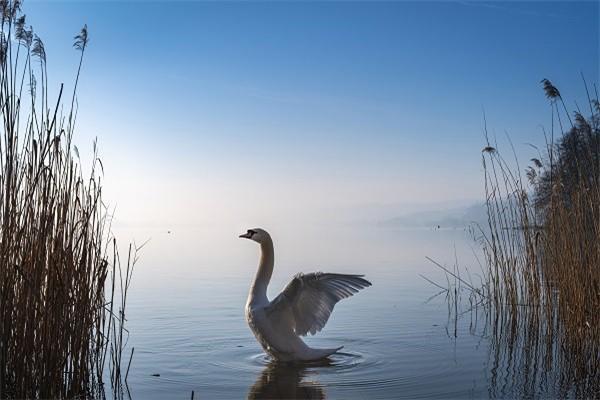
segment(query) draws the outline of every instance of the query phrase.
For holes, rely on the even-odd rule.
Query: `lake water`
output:
[[[341,399],[434,398],[466,398],[511,395],[519,392],[509,375],[497,376],[490,363],[490,345],[470,312],[463,315],[456,322],[450,317],[444,294],[430,299],[440,290],[419,276],[423,275],[442,283],[446,282],[444,274],[424,257],[428,256],[451,266],[457,257],[460,264],[477,270],[472,248],[477,246],[464,230],[403,230],[358,226],[336,226],[303,231],[294,230],[271,232],[275,243],[276,263],[268,297],[275,297],[295,273],[316,271],[364,274],[374,285],[337,304],[325,330],[306,339],[309,344],[318,347],[345,347],[328,362],[294,367],[275,365],[265,355],[245,322],[244,308],[249,286],[258,262],[259,249],[256,243],[236,238],[244,230],[186,228],[130,230],[120,236],[134,237],[139,241],[152,238],[141,254],[141,260],[135,270],[128,308],[129,343],[135,350],[128,381],[132,397],[145,399],[190,398],[191,392],[201,399],[266,398],[337,398]],[[498,390],[489,388],[492,377]]]

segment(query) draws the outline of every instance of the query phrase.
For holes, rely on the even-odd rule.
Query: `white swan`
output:
[[[308,361],[322,359],[334,353],[343,347],[324,349],[319,349],[308,347],[300,337],[309,333],[314,334],[322,329],[328,320],[335,304],[342,299],[350,296],[362,289],[372,285],[360,275],[354,275],[323,273],[298,274],[272,302],[267,299],[267,287],[271,278],[274,264],[273,242],[269,234],[262,228],[251,229],[238,237],[250,239],[261,245],[261,255],[258,270],[250,290],[245,309],[247,322],[263,349],[274,358],[281,361]]]

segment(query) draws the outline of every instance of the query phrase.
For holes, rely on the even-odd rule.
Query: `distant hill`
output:
[[[442,210],[432,210],[409,213],[379,222],[379,226],[386,227],[411,228],[445,228],[463,228],[474,222],[484,224],[487,220],[485,204],[474,204],[469,206]]]

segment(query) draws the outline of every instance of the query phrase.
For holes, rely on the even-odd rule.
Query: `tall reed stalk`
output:
[[[438,265],[459,282],[447,288],[455,319],[459,312],[456,306],[462,289],[468,291],[471,309],[485,314],[486,332],[491,341],[491,372],[490,397],[540,395],[600,398],[600,102],[589,95],[587,84],[589,118],[583,118],[583,111],[578,109],[572,119],[558,90],[549,80],[542,80],[552,111],[552,125],[550,133],[545,133],[546,145],[531,161],[531,165],[522,171],[516,155],[513,160],[505,159],[485,130],[487,144],[482,153],[487,211],[487,225],[473,230],[481,244],[484,256],[482,284],[475,286],[461,277],[457,269],[451,270]],[[521,391],[511,392],[507,387],[519,387]],[[505,382],[497,384],[502,374]]]
[[[525,331],[545,343],[545,358],[550,358],[561,371],[560,378],[565,387],[571,386],[578,396],[600,395],[600,141],[600,102],[588,96],[590,119],[585,119],[579,109],[572,120],[566,112],[566,107],[558,89],[548,80],[543,80],[544,89],[552,107],[552,128],[557,121],[561,131],[555,140],[554,127],[546,146],[545,155],[533,159],[526,172],[527,182],[523,178],[517,162],[513,168],[489,142],[483,154],[486,188],[486,204],[488,211],[488,228],[481,236],[488,267],[487,291],[496,330],[503,330],[504,336],[512,340]],[[528,345],[526,351],[533,351]]]
[[[102,198],[103,167],[94,142],[93,159],[88,173],[84,175],[77,148],[73,146],[77,110],[76,89],[88,40],[87,26],[76,36],[74,46],[80,54],[79,67],[72,93],[67,94],[61,84],[56,99],[49,98],[49,83],[44,43],[26,24],[19,0],[1,0],[0,5],[0,116],[1,120],[0,155],[0,398],[51,398],[103,396],[106,364],[110,369],[111,382],[116,397],[122,392],[121,359],[126,340],[124,333],[126,294],[130,284],[136,249],[130,249],[129,261],[122,271],[115,242],[110,233],[110,218]],[[63,114],[65,99],[71,107]]]

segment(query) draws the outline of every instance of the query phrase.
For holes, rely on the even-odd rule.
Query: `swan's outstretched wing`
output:
[[[295,333],[299,335],[314,334],[322,329],[327,322],[336,303],[342,299],[349,297],[361,289],[371,286],[370,282],[363,278],[364,275],[352,275],[316,272],[308,274],[297,274],[285,288],[270,304],[266,310],[267,314],[272,317],[291,317]]]

